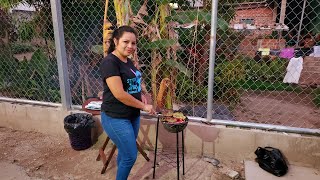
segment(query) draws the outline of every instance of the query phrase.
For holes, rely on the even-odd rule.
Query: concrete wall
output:
[[[291,165],[292,164],[320,169],[320,137],[273,132],[269,132],[260,130],[233,128],[222,126],[214,126],[193,122],[189,122],[186,130],[184,133],[186,154],[194,155],[207,155],[215,157],[222,161],[227,160],[241,161],[246,160],[253,160],[255,156],[254,152],[258,146],[272,146],[280,149],[286,157]],[[4,102],[0,102],[0,126],[29,131],[36,131],[48,134],[59,135],[67,135],[63,128],[63,118],[67,115],[71,112],[66,112],[58,108],[38,106],[29,105]],[[152,150],[154,146],[155,142],[156,119],[142,119],[138,142],[146,149]],[[160,123],[158,142],[159,148],[166,149],[175,149],[176,145],[176,134],[167,132]],[[105,134],[99,137],[100,143],[104,140]],[[101,127],[97,124],[96,130],[101,131]],[[93,148],[99,148],[98,142]],[[179,133],[179,139],[181,144],[181,133]]]
[[[31,131],[35,131],[48,134],[60,135],[65,133],[63,126],[63,121],[64,117],[71,113],[64,111],[60,108],[57,108],[31,105],[27,104],[21,104],[5,102],[0,102],[0,126],[5,127],[22,130]]]

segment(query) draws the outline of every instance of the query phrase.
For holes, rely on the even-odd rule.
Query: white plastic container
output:
[[[314,54],[313,52],[314,56],[315,57],[320,57],[320,46],[316,46],[312,47],[314,48]]]

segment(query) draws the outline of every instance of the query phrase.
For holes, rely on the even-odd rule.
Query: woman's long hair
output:
[[[137,32],[134,30],[135,29],[129,26],[122,26],[118,28],[113,31],[112,36],[110,40],[110,45],[108,50],[108,54],[112,53],[115,49],[115,45],[114,40],[115,39],[119,40],[125,32],[129,32],[135,34],[136,38],[137,36]]]

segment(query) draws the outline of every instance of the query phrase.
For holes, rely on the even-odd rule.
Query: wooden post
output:
[[[286,13],[286,8],[287,0],[282,0],[281,3],[280,18],[279,22],[280,24],[284,24],[285,17]]]

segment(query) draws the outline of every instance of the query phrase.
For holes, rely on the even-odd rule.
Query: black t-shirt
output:
[[[135,98],[141,101],[141,74],[138,70],[134,65],[130,59],[126,63],[122,61],[116,56],[114,54],[110,53],[103,59],[100,66],[100,70],[102,77],[104,90],[103,95],[103,102],[101,107],[101,111],[104,111],[108,115],[115,118],[131,118],[136,117],[140,115],[140,109],[125,105],[114,97],[107,84],[106,79],[113,76],[120,76],[123,86],[124,91],[125,91],[131,95]]]

